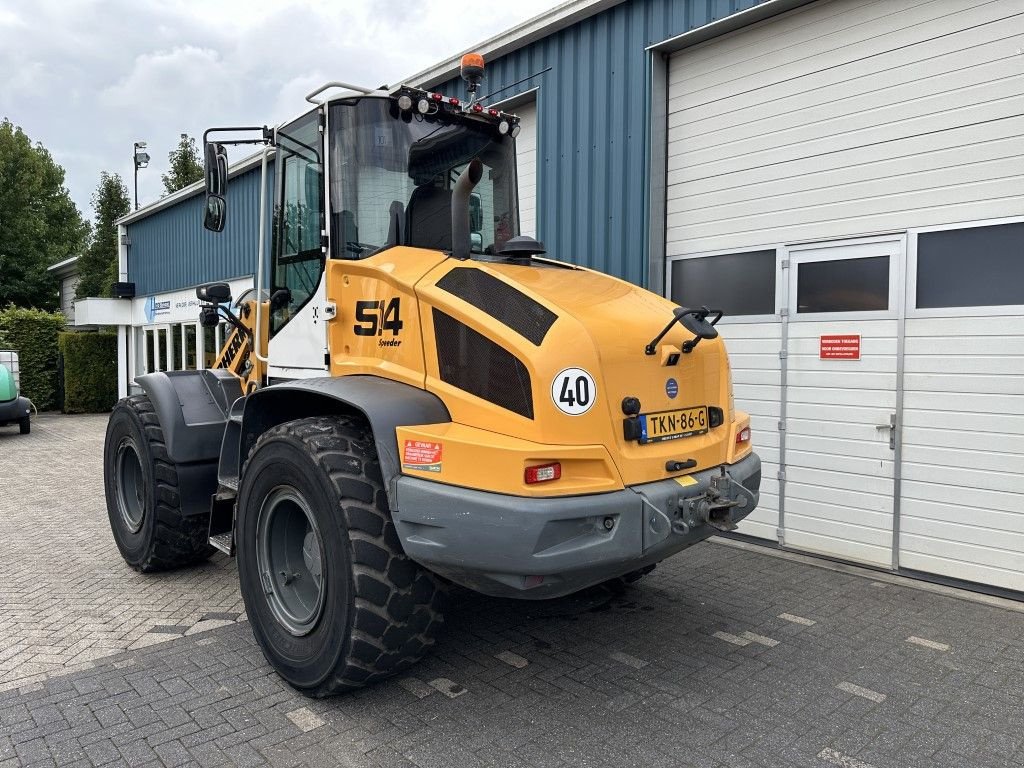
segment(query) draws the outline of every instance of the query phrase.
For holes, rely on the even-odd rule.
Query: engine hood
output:
[[[529,417],[478,398],[451,406],[453,420],[530,440],[553,444],[604,445],[627,485],[666,478],[666,461],[694,461],[693,472],[725,461],[727,446],[719,428],[700,435],[643,444],[625,435],[623,399],[637,398],[645,415],[702,406],[722,409],[726,425],[730,422],[727,354],[720,339],[702,341],[690,354],[679,354],[673,366],[667,356],[691,336],[678,324],[663,338],[655,355],[645,355],[645,346],[665,327],[675,306],[666,299],[627,282],[591,270],[544,263],[528,265],[494,262],[446,262],[438,266],[417,287],[423,313],[442,313],[514,355],[527,375],[532,411]],[[451,385],[427,353],[427,386],[443,393]],[[512,374],[507,363],[486,374],[494,387],[504,387]],[[443,360],[445,339],[437,335],[438,354]],[[468,369],[484,361],[465,360]],[[579,384],[580,378],[589,378],[592,384]],[[422,317],[425,328],[434,318]]]

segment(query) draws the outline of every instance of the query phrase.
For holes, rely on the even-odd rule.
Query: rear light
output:
[[[477,103],[478,104],[474,104],[472,108],[475,113],[480,113],[483,111],[483,107],[481,104]]]
[[[430,93],[429,95],[431,99],[435,100],[436,101],[440,101],[443,99],[443,95],[439,93]]]
[[[498,117],[500,113],[499,110],[492,108],[488,109],[488,114],[492,117]]]
[[[459,99],[454,97],[449,97],[448,102],[452,105],[457,106],[461,103]]]
[[[750,441],[751,437],[751,432],[750,427],[745,427],[736,433],[736,443],[739,444],[745,443]]]
[[[524,478],[525,484],[533,484],[555,480],[561,478],[561,467],[560,463],[556,462],[547,464],[529,467],[525,469]]]

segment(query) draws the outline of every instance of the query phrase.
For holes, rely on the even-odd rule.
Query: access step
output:
[[[234,548],[233,531],[217,534],[209,537],[209,544],[229,556],[234,557]]]

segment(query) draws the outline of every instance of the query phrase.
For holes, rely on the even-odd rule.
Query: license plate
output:
[[[703,434],[708,431],[708,415],[706,405],[681,409],[640,415],[641,436],[639,440],[640,444],[655,442],[659,442]]]

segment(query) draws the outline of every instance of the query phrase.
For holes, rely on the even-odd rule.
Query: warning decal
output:
[[[403,469],[433,472],[440,472],[442,468],[442,443],[414,440],[405,440],[403,454]]]
[[[819,359],[831,359],[860,360],[861,336],[857,334],[844,334],[840,335],[820,335],[820,344]]]

